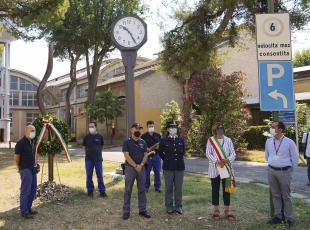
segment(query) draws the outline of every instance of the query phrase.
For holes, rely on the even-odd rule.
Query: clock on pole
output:
[[[129,129],[130,125],[135,122],[135,109],[134,86],[134,68],[136,64],[137,52],[147,41],[147,26],[145,22],[138,16],[133,14],[134,15],[125,15],[118,18],[112,25],[112,39],[116,47],[121,51],[123,63],[125,67],[126,94],[127,121],[127,128]]]

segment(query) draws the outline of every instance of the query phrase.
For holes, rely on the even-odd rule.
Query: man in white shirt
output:
[[[307,165],[308,167],[307,171],[308,177],[308,181],[307,186],[310,186],[310,132],[307,132],[303,134],[302,143],[305,144],[305,157],[307,161]]]

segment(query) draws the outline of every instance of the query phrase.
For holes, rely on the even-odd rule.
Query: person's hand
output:
[[[137,165],[135,168],[136,172],[139,174],[140,174],[142,170],[142,166],[141,165]]]
[[[222,160],[220,160],[216,163],[222,168],[223,168],[225,164],[226,163]]]
[[[159,150],[159,143],[157,143],[155,149],[158,150]]]

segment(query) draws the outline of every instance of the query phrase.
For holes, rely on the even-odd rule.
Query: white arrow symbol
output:
[[[275,90],[271,92],[268,94],[268,95],[273,98],[273,99],[278,100],[279,96],[282,100],[283,102],[283,108],[288,108],[288,103],[287,98],[282,94],[277,92],[279,91]]]

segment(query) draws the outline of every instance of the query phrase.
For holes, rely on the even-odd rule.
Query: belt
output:
[[[268,165],[270,168],[278,171],[285,171],[291,168],[291,166],[281,167],[274,167],[270,165]]]

